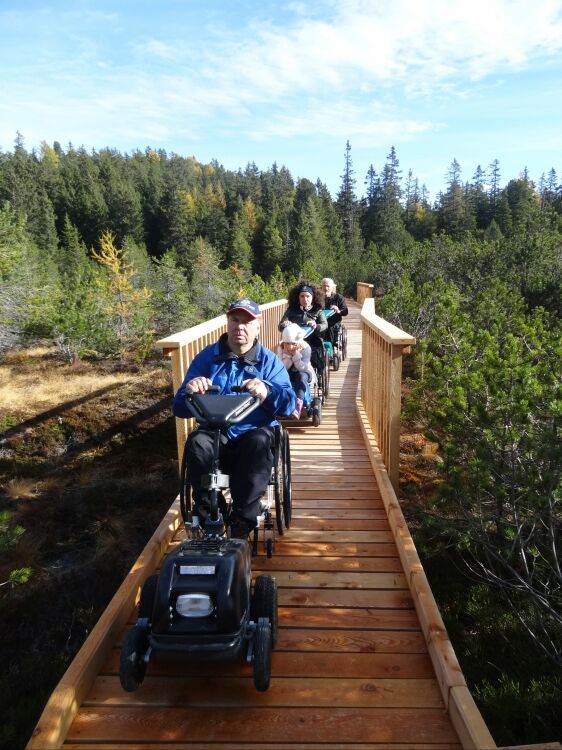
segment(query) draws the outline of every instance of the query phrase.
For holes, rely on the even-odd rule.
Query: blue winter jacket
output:
[[[241,385],[243,381],[254,378],[264,381],[268,387],[269,395],[262,403],[241,422],[229,427],[226,434],[232,439],[253,428],[277,425],[276,416],[289,416],[296,408],[296,397],[285,367],[278,356],[257,341],[249,352],[239,357],[228,348],[227,335],[223,334],[217,342],[206,347],[194,358],[189,367],[182,384],[175,395],[173,403],[173,414],[177,417],[190,417],[185,404],[186,384],[194,378],[202,376],[210,379],[213,385],[219,386],[221,395],[232,393],[232,386]]]

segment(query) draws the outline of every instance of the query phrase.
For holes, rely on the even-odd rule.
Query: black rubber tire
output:
[[[179,493],[180,499],[180,510],[183,521],[186,526],[191,523],[192,497],[191,486],[187,479],[187,441],[183,450],[180,474],[180,489]]]
[[[342,361],[346,360],[347,354],[347,332],[345,328],[346,327],[342,327],[342,348],[341,346]]]
[[[158,575],[152,575],[146,579],[141,590],[138,608],[138,617],[150,619],[151,621],[153,610],[157,587]]]
[[[275,512],[275,519],[277,531],[281,537],[284,533],[286,525],[283,498],[283,452],[282,448],[283,430],[282,426],[276,426],[275,431],[274,462],[273,472],[274,484]]]
[[[330,382],[330,370],[328,361],[326,358],[324,369],[324,381],[323,398],[324,396],[323,403],[329,398],[330,385],[329,380]]]
[[[320,425],[322,420],[322,403],[320,398],[314,400],[312,412],[312,424],[316,427]]]
[[[272,558],[273,554],[273,540],[269,537],[266,541],[266,555],[268,559]]]
[[[257,625],[254,637],[254,650],[253,673],[254,686],[257,690],[262,692],[267,690],[270,684],[271,666],[271,633],[269,625],[261,623]]]
[[[333,359],[333,369],[334,371],[338,371],[340,366],[340,360],[339,355],[335,353]]]
[[[123,642],[120,657],[120,668],[119,672],[120,682],[123,689],[128,692],[133,692],[137,690],[143,682],[146,671],[146,663],[144,660],[144,656],[148,647],[148,642],[147,631],[137,626],[133,626],[127,633]]]
[[[282,435],[283,462],[284,466],[283,475],[283,499],[285,518],[286,529],[290,528],[292,520],[292,477],[289,432],[284,429]]]
[[[276,581],[274,577],[267,575],[258,575],[255,580],[251,608],[251,617],[256,623],[260,617],[269,619],[271,630],[271,644],[273,649],[276,646],[278,633],[278,594]]]

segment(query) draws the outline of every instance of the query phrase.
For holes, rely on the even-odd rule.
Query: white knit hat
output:
[[[304,340],[305,332],[297,323],[291,323],[283,329],[282,334],[282,341],[288,343],[299,343]]]

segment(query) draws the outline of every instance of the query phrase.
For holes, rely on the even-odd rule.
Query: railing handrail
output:
[[[226,313],[218,316],[159,340],[154,345],[165,350],[169,350],[189,343],[195,341],[202,336],[218,332],[227,322]],[[287,304],[287,299],[282,299],[260,305],[260,311],[262,315],[282,304]]]
[[[417,343],[415,338],[375,314],[375,299],[366,298],[361,309],[362,331],[362,360],[360,380],[361,386],[361,399],[374,436],[376,440],[393,487],[398,493],[399,475],[399,452],[401,400],[402,359],[404,349]]]

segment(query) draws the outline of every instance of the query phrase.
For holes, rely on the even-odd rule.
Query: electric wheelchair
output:
[[[259,405],[260,400],[243,391],[238,395],[219,395],[214,388],[208,394],[189,394],[186,398],[187,407],[197,422],[214,433],[213,463],[208,474],[202,477],[202,488],[208,492],[210,511],[203,528],[193,516],[191,488],[185,476],[185,451],[182,463],[182,488],[180,494],[180,507],[188,538],[164,559],[159,575],[151,575],[142,586],[136,623],[127,633],[122,646],[119,675],[122,688],[130,693],[140,687],[144,679],[148,662],[154,653],[182,655],[192,659],[231,659],[242,656],[252,663],[255,688],[263,692],[269,688],[271,668],[271,652],[277,641],[277,589],[275,577],[259,575],[251,588],[251,548],[247,540],[225,537],[225,515],[229,512],[227,496],[229,477],[221,472],[219,452],[221,430],[241,421]],[[265,550],[270,555],[274,547],[275,527],[280,535],[291,522],[291,506],[289,441],[285,429],[276,430],[275,455],[268,495],[275,502],[275,525],[265,504],[263,525],[270,524],[269,535],[264,531]]]

